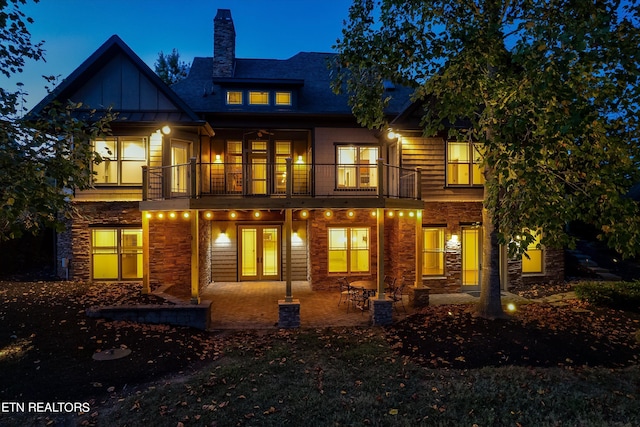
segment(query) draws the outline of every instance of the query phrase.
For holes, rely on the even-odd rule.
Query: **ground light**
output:
[[[508,303],[507,306],[507,310],[510,312],[514,312],[516,309],[516,307],[514,303]]]

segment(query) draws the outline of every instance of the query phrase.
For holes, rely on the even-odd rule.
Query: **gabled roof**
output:
[[[63,102],[70,100],[74,102],[82,102],[87,108],[103,111],[110,107],[118,113],[118,121],[125,120],[129,122],[155,122],[160,121],[178,124],[205,124],[190,107],[147,66],[117,35],[113,35],[29,112],[28,116],[36,116],[42,112],[45,107],[55,100]],[[109,90],[101,90],[101,86],[107,85]],[[123,71],[114,73],[114,70]],[[126,74],[123,78],[120,74]]]
[[[236,58],[233,77],[213,78],[213,57],[198,57],[194,59],[188,77],[172,86],[173,90],[197,112],[210,113],[230,112],[225,103],[224,87],[243,87],[253,83],[255,88],[277,86],[279,81],[282,87],[298,85],[299,95],[297,106],[290,114],[339,115],[352,116],[351,108],[348,104],[348,96],[344,94],[337,95],[331,90],[330,60],[336,55],[331,53],[301,52],[285,60],[269,59],[248,59]],[[387,112],[392,116],[401,112],[412,92],[409,88],[397,86],[387,93],[392,99]],[[242,112],[274,114],[278,111],[257,107],[251,108],[246,105]]]

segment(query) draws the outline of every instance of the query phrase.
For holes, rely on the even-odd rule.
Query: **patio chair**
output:
[[[353,290],[350,286],[346,278],[347,277],[339,277],[338,281],[340,289],[340,298],[338,304],[339,307],[344,297],[344,302],[350,304],[352,303]]]
[[[405,282],[404,277],[399,279],[399,284],[393,288],[393,291],[386,296],[392,301],[392,304],[398,314],[399,312],[397,305],[400,303],[405,313],[406,313],[406,309],[403,302],[403,294],[405,286]]]
[[[384,277],[384,281],[385,293],[386,293],[390,294],[394,292],[395,288],[395,286],[396,278],[391,276],[385,275]]]

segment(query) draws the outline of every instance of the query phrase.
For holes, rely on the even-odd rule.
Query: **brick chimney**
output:
[[[214,45],[213,68],[213,77],[233,77],[235,61],[235,41],[236,35],[230,9],[218,9],[214,21]]]

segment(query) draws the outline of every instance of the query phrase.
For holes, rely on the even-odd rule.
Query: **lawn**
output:
[[[391,327],[221,332],[202,332],[184,328],[105,321],[84,316],[87,306],[128,302],[156,303],[154,296],[141,296],[138,284],[110,286],[67,282],[0,282],[0,400],[3,405],[33,402],[87,403],[87,413],[0,411],[0,425],[197,426],[365,425],[414,426],[473,426],[640,425],[640,374],[638,333],[640,318],[639,314],[595,308],[576,301],[560,306],[536,303],[520,307],[510,320],[487,321],[473,317],[468,306],[432,306]],[[129,356],[117,360],[97,361],[91,358],[97,351],[117,348],[133,350]]]

